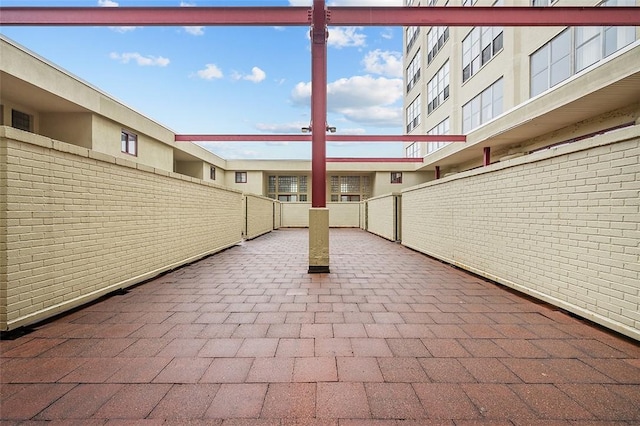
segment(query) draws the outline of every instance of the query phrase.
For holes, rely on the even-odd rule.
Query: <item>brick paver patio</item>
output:
[[[3,424],[35,424],[56,421],[61,424],[344,425],[432,424],[437,425],[640,425],[640,348],[638,344],[410,250],[357,229],[331,229],[331,274],[307,275],[307,229],[283,229],[245,243],[39,326],[27,335],[1,342],[0,415]]]

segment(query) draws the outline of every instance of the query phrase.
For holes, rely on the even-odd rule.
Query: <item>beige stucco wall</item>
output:
[[[360,202],[339,202],[337,203],[327,203],[327,207],[329,211],[329,227],[360,227]]]
[[[329,227],[360,227],[360,215],[361,203],[357,202],[341,202],[337,203],[327,203],[326,207],[329,211]],[[281,227],[309,227],[309,210],[311,207],[311,203],[281,203]]]
[[[245,235],[247,239],[251,239],[269,232],[273,230],[274,218],[274,206],[275,200],[265,197],[249,194],[245,194],[244,207],[245,205]]]
[[[39,116],[39,130],[37,133],[47,137],[87,148],[92,150],[92,140],[93,118],[89,112],[81,113],[41,113]],[[119,135],[114,144],[118,146],[121,145]]]
[[[368,230],[368,205],[367,201],[364,201],[360,203],[360,228],[364,230]]]
[[[367,201],[368,231],[395,242],[399,237],[398,233],[399,227],[398,218],[396,210],[396,203],[400,204],[401,194],[393,193],[378,197],[372,198]]]
[[[309,210],[311,207],[311,203],[281,203],[281,227],[309,227]]]
[[[5,330],[34,322],[94,299],[109,292],[135,284],[167,270],[238,243],[241,239],[241,193],[180,175],[160,170],[8,127],[0,127],[1,192],[0,211],[3,216],[0,231],[2,253],[0,267],[0,329]]]
[[[409,247],[446,261],[553,304],[634,338],[640,339],[640,171],[640,127],[633,126],[589,139],[459,174],[403,191],[403,244]]]

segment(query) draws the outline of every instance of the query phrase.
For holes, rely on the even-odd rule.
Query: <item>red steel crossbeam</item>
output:
[[[422,157],[413,157],[391,158],[380,158],[376,157],[372,158],[362,158],[358,157],[356,158],[336,157],[332,158],[327,158],[327,162],[336,163],[350,163],[355,162],[378,163],[421,163],[424,161]]]
[[[267,141],[288,142],[312,142],[312,136],[307,134],[246,134],[242,135],[238,134],[180,134],[175,136],[175,142],[263,142]],[[338,142],[466,142],[466,135],[336,135],[328,134],[325,141]]]
[[[326,23],[330,25],[353,26],[475,26],[553,26],[640,25],[640,7],[507,7],[458,7],[454,6],[436,7],[328,7]],[[258,25],[303,26],[311,24],[313,17],[308,7],[89,7],[0,7],[0,25],[59,26],[82,26],[86,25],[103,26],[165,26],[169,25],[184,26],[247,26]]]

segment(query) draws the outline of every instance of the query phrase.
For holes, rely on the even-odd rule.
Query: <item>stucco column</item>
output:
[[[311,208],[309,212],[309,273],[330,273],[329,262],[329,208]]]

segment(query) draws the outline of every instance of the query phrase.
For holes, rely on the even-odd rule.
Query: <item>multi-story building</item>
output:
[[[405,144],[405,157],[425,157],[419,170],[434,170],[442,176],[535,151],[550,146],[633,123],[638,114],[638,91],[633,89],[625,94],[625,88],[637,81],[638,64],[633,58],[638,48],[639,31],[637,27],[603,26],[579,27],[416,27],[405,27],[404,42],[405,93],[404,98],[406,134],[467,134],[466,144],[439,142]],[[596,6],[607,7],[640,5],[637,0],[451,0],[406,0],[406,6],[551,6]]]

